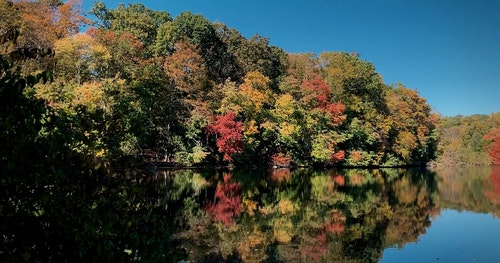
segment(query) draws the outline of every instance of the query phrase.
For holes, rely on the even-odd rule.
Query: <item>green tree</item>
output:
[[[96,16],[98,20],[96,23],[98,29],[107,29],[119,34],[128,33],[132,35],[142,42],[147,48],[153,45],[157,36],[157,28],[171,21],[170,15],[166,12],[152,10],[141,4],[129,4],[128,6],[120,5],[115,9],[107,9],[103,2],[97,1],[94,4],[90,13]]]

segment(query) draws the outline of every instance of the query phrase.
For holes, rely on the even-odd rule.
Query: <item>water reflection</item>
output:
[[[419,236],[418,241],[398,248],[390,247],[385,249],[381,262],[500,262],[500,235],[499,204],[498,199],[500,191],[499,185],[500,171],[499,167],[459,167],[452,169],[437,170],[438,178],[439,199],[435,201],[440,207],[440,213],[433,217],[431,226],[427,228],[426,233]]]
[[[201,262],[223,261],[244,262],[378,262],[385,247],[401,247],[409,242],[413,242],[424,233],[439,210],[439,195],[437,175],[424,169],[327,170],[322,171],[303,169],[294,170],[278,169],[267,171],[212,171],[204,174],[196,171],[177,171],[165,176],[159,176],[161,184],[166,187],[169,202],[178,205],[168,208],[176,210],[176,221],[179,232],[173,237],[178,243],[176,250],[184,252],[186,260]]]
[[[2,200],[0,221],[2,226],[0,253],[0,262],[16,262],[29,261],[48,262],[81,261],[84,257],[89,261],[130,262],[179,262],[185,260],[196,262],[379,262],[409,262],[409,260],[452,262],[461,255],[488,262],[500,262],[500,167],[461,168],[430,172],[424,169],[322,170],[299,169],[291,171],[286,169],[263,170],[167,170],[151,175],[139,170],[110,172],[104,169],[90,176],[82,172],[69,183],[61,180],[55,185],[46,183],[46,187],[34,187],[28,184],[14,188],[24,190],[10,192],[11,197]],[[421,258],[431,250],[433,257]]]
[[[439,188],[442,207],[461,211],[464,210],[480,213],[490,213],[500,218],[500,166],[494,166],[492,167],[465,167],[452,169],[438,170],[439,178]]]

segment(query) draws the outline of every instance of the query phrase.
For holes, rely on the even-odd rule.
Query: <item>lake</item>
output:
[[[500,262],[500,167],[475,167],[430,171],[424,168],[406,169],[348,169],[334,170],[300,169],[241,170],[237,169],[215,170],[174,170],[158,171],[153,182],[157,190],[158,198],[171,218],[170,226],[174,229],[170,237],[172,258],[177,262]]]

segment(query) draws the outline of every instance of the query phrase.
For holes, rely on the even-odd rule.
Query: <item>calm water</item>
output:
[[[424,234],[419,237],[417,241],[408,243],[402,248],[391,247],[385,249],[381,262],[500,262],[500,167],[488,168],[463,168],[459,170],[443,171],[438,172],[440,182],[438,187],[441,200],[441,208],[439,214],[431,219],[431,224]]]
[[[424,169],[324,170],[300,169],[296,170],[278,169],[266,171],[244,171],[240,170],[208,171],[185,170],[159,172],[155,179],[160,199],[165,205],[166,211],[175,218],[171,224],[176,229],[172,238],[178,261],[209,262],[500,262],[500,168],[451,169],[431,172]]]

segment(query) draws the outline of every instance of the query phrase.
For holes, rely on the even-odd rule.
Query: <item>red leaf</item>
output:
[[[232,161],[231,155],[237,153],[241,153],[243,150],[243,124],[235,120],[235,115],[233,111],[228,111],[225,115],[216,117],[216,121],[212,124],[207,127],[209,132],[219,135],[216,142],[219,152],[223,153],[224,155],[223,159],[227,161]]]

